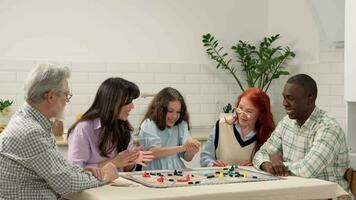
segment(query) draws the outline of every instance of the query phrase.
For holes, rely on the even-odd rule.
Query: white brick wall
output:
[[[103,80],[109,77],[117,76],[125,78],[138,84],[142,93],[156,93],[164,87],[170,86],[178,89],[185,97],[191,116],[191,121],[193,126],[205,126],[212,125],[217,118],[222,106],[229,102],[234,103],[236,98],[239,94],[240,90],[231,76],[220,70],[216,69],[214,64],[168,63],[129,63],[69,62],[52,62],[70,67],[72,74],[70,81],[71,90],[74,95],[70,103],[67,105],[65,113],[66,118],[65,125],[67,127],[74,123],[75,115],[86,110],[93,100],[97,89]],[[311,75],[317,81],[319,89],[319,94],[317,102],[318,106],[329,111],[331,115],[335,116],[344,129],[346,126],[346,114],[345,105],[343,97],[343,51],[335,51],[333,52],[322,52],[320,56],[320,63],[308,64],[301,64],[289,66],[289,70],[292,74],[301,73],[306,73]],[[14,99],[14,103],[13,110],[17,109],[23,102],[23,83],[30,69],[41,61],[18,61],[0,60],[0,98],[5,99]],[[282,104],[282,99],[281,92],[285,82],[288,77],[282,77],[272,84],[268,93],[271,97],[273,110],[275,117],[277,121],[282,118],[285,114]],[[135,108],[132,112],[130,118],[131,123],[137,128],[152,97],[140,98],[135,101]]]
[[[233,83],[230,76],[222,71],[215,69],[215,66],[200,64],[168,63],[104,63],[76,62],[48,62],[69,66],[72,72],[70,82],[70,86],[73,96],[65,111],[66,118],[65,123],[66,128],[74,122],[75,115],[86,110],[92,102],[97,89],[103,80],[109,77],[117,76],[125,78],[138,84],[142,93],[156,93],[164,87],[171,86],[176,88],[185,96],[191,116],[191,121],[193,126],[203,126],[212,125],[217,118],[219,112],[216,105],[217,101],[222,105],[228,102],[234,102],[236,94],[240,92],[238,88],[233,94],[229,94],[233,89]],[[23,97],[23,84],[30,69],[36,65],[40,61],[0,61],[0,74],[3,78],[0,82],[0,98],[5,99],[11,99],[15,100],[13,110],[15,110],[24,102]],[[145,98],[140,98],[135,101],[135,108],[131,113],[130,120],[134,127],[138,126],[147,108],[148,103],[152,100],[152,96]],[[225,84],[223,80],[229,80]]]

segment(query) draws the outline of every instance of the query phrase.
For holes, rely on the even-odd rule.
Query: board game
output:
[[[194,169],[178,170],[163,170],[147,171],[124,173],[120,174],[121,177],[128,179],[149,187],[158,188],[177,187],[192,186],[203,185],[226,184],[236,183],[265,181],[282,180],[283,178],[267,174],[240,168],[237,166],[231,166],[229,167],[214,167]]]

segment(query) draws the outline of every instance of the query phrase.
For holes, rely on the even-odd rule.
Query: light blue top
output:
[[[190,132],[189,132],[187,123],[184,121],[177,125],[170,128],[167,128],[162,131],[158,128],[155,122],[149,119],[145,119],[140,128],[139,138],[144,150],[147,150],[153,147],[165,147],[180,146],[184,144],[187,140],[191,138]],[[147,164],[146,170],[164,170],[168,169],[171,170],[178,169],[182,169],[186,168],[182,160],[181,159],[184,153],[180,153],[157,159],[155,159]]]
[[[217,159],[215,159],[216,151],[214,143],[215,139],[215,131],[216,127],[215,125],[209,136],[204,149],[201,153],[200,158],[200,165],[203,167],[209,167],[213,166],[213,162]],[[244,137],[242,134],[241,128],[239,124],[235,123],[237,124],[234,125],[237,130],[239,134],[241,139],[245,142],[247,141],[255,135],[256,135],[256,131],[252,131],[249,133]]]

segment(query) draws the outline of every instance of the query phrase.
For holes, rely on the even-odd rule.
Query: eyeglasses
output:
[[[65,91],[61,91],[59,92],[63,93],[68,101],[72,98],[73,94],[71,92]]]
[[[252,118],[252,113],[249,113],[239,108],[236,108],[237,115],[238,114],[245,115],[247,118],[248,119]]]

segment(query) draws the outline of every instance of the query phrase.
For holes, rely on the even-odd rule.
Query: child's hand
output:
[[[152,161],[154,158],[153,152],[151,151],[139,151],[139,155],[138,157],[134,162],[135,164],[139,164],[145,167],[148,166],[144,163]]]
[[[194,155],[198,152],[199,152],[201,144],[200,143],[200,142],[195,139],[188,139],[184,145],[182,146],[185,148],[186,152],[188,152]]]

